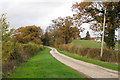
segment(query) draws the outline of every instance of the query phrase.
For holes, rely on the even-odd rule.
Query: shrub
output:
[[[11,55],[14,53],[13,44],[9,42],[4,43],[3,41],[2,46],[2,62],[3,64],[8,62],[8,59],[10,58],[10,54]]]
[[[103,61],[112,62],[118,62],[118,54],[120,54],[118,51],[116,51],[104,49],[104,51],[102,59]]]
[[[100,49],[96,48],[90,48],[88,54],[87,52],[87,57],[92,59],[99,60],[100,60]]]
[[[79,50],[80,53],[78,53],[82,56],[86,56],[87,57],[88,52],[89,54],[89,49],[91,48],[80,47]]]

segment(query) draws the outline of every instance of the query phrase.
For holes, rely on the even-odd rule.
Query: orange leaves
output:
[[[72,39],[76,39],[79,35],[79,33],[80,33],[78,28],[76,27],[77,28],[73,27],[74,25],[73,18],[69,16],[65,16],[67,17],[62,17],[64,18],[60,17],[52,21],[56,21],[52,23],[54,24],[48,27],[48,28],[50,32],[49,33],[50,39],[51,37],[51,42],[53,42],[53,43],[58,45],[59,44],[66,44],[70,42],[71,42]]]
[[[108,17],[105,19],[109,21],[111,17]]]
[[[41,40],[39,39],[42,37],[39,37],[43,35],[43,33],[41,28],[36,26],[25,26],[27,27],[22,27],[18,29],[16,29],[13,36],[12,37],[12,41],[14,41],[22,43],[27,43],[32,41],[33,42],[40,44],[42,44]]]
[[[110,28],[111,29],[113,29],[113,25],[111,23]]]

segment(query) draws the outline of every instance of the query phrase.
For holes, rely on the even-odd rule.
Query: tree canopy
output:
[[[53,24],[47,28],[48,33],[50,34],[51,38],[52,41],[56,43],[54,44],[69,44],[67,43],[71,42],[71,40],[75,39],[80,38],[80,34],[79,36],[80,32],[79,30],[77,26],[76,28],[73,24],[73,19],[69,16],[66,17],[62,18],[60,17],[54,20],[52,20]]]
[[[114,49],[115,45],[115,30],[118,29],[118,28],[120,24],[120,23],[119,19],[118,14],[120,11],[120,2],[80,2],[82,3],[77,3],[73,4],[72,8],[74,12],[75,10],[76,14],[74,14],[74,18],[78,24],[86,23],[90,23],[91,25],[91,29],[95,31],[102,31],[103,25],[103,18],[104,10],[105,8],[107,12],[106,13],[106,20],[105,35],[105,41],[108,47],[109,48]]]
[[[36,26],[27,26],[25,27],[21,27],[15,30],[13,36],[12,37],[12,41],[18,42],[21,43],[36,42],[34,43],[38,44],[42,44],[41,37],[43,34],[43,32],[41,28]]]
[[[1,39],[0,39],[1,41],[2,39],[3,45],[5,41],[6,42],[10,41],[11,37],[11,35],[14,29],[10,29],[9,31],[8,27],[9,29],[9,22],[7,22],[6,18],[6,14],[2,14],[0,18],[0,28],[1,34],[0,32],[1,37],[0,38],[3,38]]]

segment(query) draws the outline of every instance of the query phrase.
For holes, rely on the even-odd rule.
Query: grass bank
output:
[[[64,54],[70,57],[83,61],[97,65],[107,68],[114,70],[118,70],[117,71],[119,70],[120,72],[120,66],[119,66],[116,64],[114,64],[106,62],[99,61],[91,59],[90,59],[83,57],[80,56],[76,54],[72,54],[66,51],[61,51],[60,49],[56,48],[59,52]]]
[[[83,47],[96,48],[100,48],[101,47],[101,43],[99,42],[88,40],[74,40],[68,45],[73,46],[74,46],[74,45],[79,47]],[[105,49],[106,47],[105,42],[104,44]]]
[[[83,47],[96,48],[101,48],[101,42],[99,42],[88,40],[74,40],[68,45],[73,46],[74,46],[74,45],[79,47]],[[120,46],[120,44],[116,44],[115,46],[115,50],[120,50],[120,47],[117,46]],[[104,48],[107,48],[106,44],[104,42]]]
[[[49,52],[50,52],[50,49],[46,48],[45,49],[34,56],[27,62],[25,63],[20,67],[16,69],[14,73],[10,76],[7,78],[83,78],[85,77],[76,71],[67,66],[62,63],[58,61],[53,57],[52,56]]]

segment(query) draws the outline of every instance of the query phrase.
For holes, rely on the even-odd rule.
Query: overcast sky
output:
[[[9,22],[10,22],[10,27],[17,28],[22,26],[31,25],[41,26],[44,30],[51,22],[51,20],[58,18],[59,16],[63,17],[67,16],[71,16],[73,15],[72,10],[72,4],[79,1],[80,3],[80,0],[0,0],[0,14],[3,13],[7,13],[7,17]]]
[[[77,2],[81,2],[81,0],[0,0],[0,14],[5,13],[7,13],[7,18],[10,23],[10,28],[14,28],[16,29],[20,27],[28,26],[32,25],[41,26],[41,28],[45,30],[47,26],[49,26],[51,24],[51,20],[55,19],[61,16],[62,17],[68,16],[72,16],[73,15],[72,8],[71,8],[73,3]],[[81,32],[81,36],[84,37],[86,34],[87,30],[91,31],[90,32],[91,36],[94,36],[93,32],[89,29],[88,24],[84,24],[83,26],[86,30],[82,33]]]

